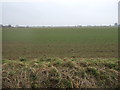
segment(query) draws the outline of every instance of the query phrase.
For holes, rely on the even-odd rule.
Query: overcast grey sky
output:
[[[28,1],[24,2],[2,2],[2,22],[3,24],[22,25],[106,25],[113,24],[118,21],[118,1],[120,0],[38,0],[29,0],[29,3]]]

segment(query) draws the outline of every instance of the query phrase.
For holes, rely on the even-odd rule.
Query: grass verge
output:
[[[112,59],[99,59],[101,58],[94,59],[76,58],[62,58],[64,59],[58,58],[42,58],[38,59],[30,60],[23,58],[19,59],[21,60],[3,60],[3,65],[2,63],[3,68],[2,73],[2,82],[3,88],[116,88],[120,86],[119,82],[118,84],[119,77],[118,77],[120,69],[120,68],[118,65],[118,60],[114,58]]]

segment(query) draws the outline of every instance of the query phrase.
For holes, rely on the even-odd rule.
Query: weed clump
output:
[[[20,61],[23,62],[27,61],[27,59],[25,58],[20,58]]]
[[[62,79],[60,83],[59,88],[73,88],[73,84],[71,80],[66,79]]]
[[[47,86],[48,87],[57,88],[59,83],[60,83],[61,79],[61,74],[59,72],[56,67],[52,67],[48,72]]]
[[[62,66],[64,67],[75,68],[76,66],[77,65],[73,62],[71,61],[67,61],[63,63]]]
[[[100,74],[98,70],[94,67],[88,67],[86,72],[95,76],[98,76]]]

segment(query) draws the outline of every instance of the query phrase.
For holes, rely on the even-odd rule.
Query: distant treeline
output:
[[[21,28],[25,28],[38,27],[102,27],[100,26],[105,27],[106,27],[110,26],[108,27],[113,26],[120,26],[120,24],[116,23],[113,25],[88,25],[84,26],[80,25],[66,26],[53,26],[55,25],[47,26],[30,26],[26,25],[28,26],[18,25],[15,26],[10,24],[6,25],[4,25],[0,24],[0,27],[4,27],[15,28],[13,27]]]

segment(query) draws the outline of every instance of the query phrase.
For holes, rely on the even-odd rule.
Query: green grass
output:
[[[118,66],[118,60],[114,58],[108,59],[99,59],[101,58],[95,59],[89,59],[71,58],[65,58],[61,59],[59,58],[39,58],[41,59],[36,59],[32,60],[26,59],[26,61],[16,60],[3,60],[2,80],[3,88],[118,88],[120,84],[118,82],[119,79],[118,78],[120,68]],[[112,64],[116,65],[115,66],[111,67],[108,66]],[[77,60],[72,60],[75,59]]]
[[[18,42],[25,43],[47,43],[45,44],[56,43],[54,44],[59,43],[57,44],[62,43],[70,43],[68,44],[73,43],[71,44],[75,43],[86,44],[91,44],[92,41],[92,44],[96,44],[99,43],[103,44],[108,43],[116,43],[117,39],[117,27],[88,27],[84,28],[86,27],[80,28],[74,27],[72,28],[3,28],[3,42],[12,43],[12,42],[15,43],[20,43]]]
[[[17,59],[21,57],[26,57],[31,59],[35,58],[44,57],[42,56],[51,57],[62,57],[60,58],[68,57],[93,58],[91,57],[97,58],[101,57],[102,58],[115,58],[117,57],[118,47],[117,49],[118,37],[118,32],[117,27],[79,27],[81,28],[75,27],[66,27],[62,28],[58,27],[60,28],[3,28],[3,58],[6,59]]]

